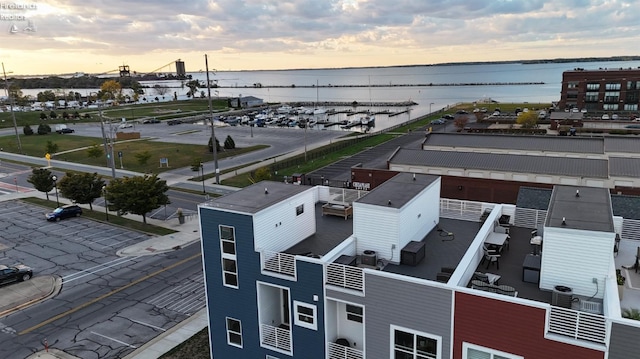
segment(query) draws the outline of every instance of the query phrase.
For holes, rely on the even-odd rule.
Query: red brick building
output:
[[[559,106],[562,110],[576,108],[581,110],[586,109],[588,113],[597,112],[607,112],[629,113],[637,111],[640,100],[640,68],[630,69],[609,69],[587,70],[579,68],[563,73],[561,96]]]

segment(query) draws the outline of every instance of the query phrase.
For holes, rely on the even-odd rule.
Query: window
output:
[[[295,318],[294,321],[295,325],[314,330],[317,330],[317,323],[316,316],[317,308],[315,305],[294,301]]]
[[[637,111],[638,109],[638,104],[625,104],[624,106],[624,110],[627,111]]]
[[[348,320],[357,322],[362,323],[363,321],[363,307],[347,304],[346,306],[347,318]]]
[[[221,253],[223,280],[223,285],[231,287],[238,288],[238,278],[237,263],[234,228],[226,226],[220,226],[219,229],[221,245]]]
[[[621,88],[621,84],[619,83],[607,83],[605,86],[605,90],[620,90]]]
[[[598,83],[588,83],[586,87],[588,91],[589,90],[599,90],[600,84]]]
[[[304,204],[297,206],[296,209],[296,215],[298,216],[304,213]]]
[[[229,345],[236,346],[242,348],[242,333],[241,324],[240,320],[235,319],[227,317],[226,319],[227,341]]]
[[[619,100],[619,92],[605,92],[604,102],[618,102]]]
[[[619,106],[618,104],[603,104],[603,110],[618,110]]]
[[[640,98],[639,93],[640,95],[640,92],[636,91],[627,91],[626,94],[625,99],[626,101],[625,102],[631,103],[635,103],[639,102]]]
[[[585,101],[590,102],[594,102],[598,101],[598,96],[599,96],[598,92],[587,92],[585,97]]]
[[[441,356],[441,337],[435,336],[391,325],[391,340],[393,344],[391,348],[391,353],[390,357],[394,359],[439,359]]]
[[[630,90],[636,89],[640,89],[640,81],[628,81],[627,84],[627,89]]]
[[[463,359],[524,359],[524,357],[507,353],[492,349],[483,347],[468,343],[464,342],[463,345]]]
[[[567,87],[570,89],[577,88],[579,84],[579,82],[568,82]]]

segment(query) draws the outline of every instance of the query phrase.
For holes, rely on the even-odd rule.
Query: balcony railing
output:
[[[295,256],[290,254],[262,250],[261,255],[262,269],[268,271],[295,277],[296,273],[296,265]]]
[[[450,199],[441,198],[440,201],[440,217],[454,219],[475,221],[479,221],[480,217],[485,209],[493,208],[490,205],[479,202]]]
[[[363,359],[364,357],[362,351],[357,349],[348,347],[336,343],[328,342],[328,359]]]
[[[558,307],[551,307],[549,315],[548,332],[574,338],[580,340],[584,340],[601,344],[606,344],[606,322],[604,316]]]
[[[290,330],[272,326],[265,324],[261,324],[260,329],[260,333],[261,343],[264,345],[279,349],[283,351],[290,352],[292,351],[292,335]]]
[[[362,269],[357,267],[338,264],[334,263],[327,264],[326,270],[327,284],[363,292],[364,287],[364,273]]]

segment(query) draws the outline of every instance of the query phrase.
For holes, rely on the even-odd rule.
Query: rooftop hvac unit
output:
[[[564,286],[555,286],[552,295],[552,305],[555,306],[567,308],[571,308],[572,299],[572,289],[568,287]]]
[[[361,263],[365,265],[374,266],[376,266],[377,262],[377,255],[375,251],[369,250],[365,250],[361,258]]]

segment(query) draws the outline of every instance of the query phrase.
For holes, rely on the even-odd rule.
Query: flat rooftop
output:
[[[322,256],[326,254],[342,242],[353,234],[353,221],[351,217],[345,220],[344,217],[326,215],[322,216],[322,201],[315,204],[316,228],[316,233],[306,238],[300,242],[286,250],[284,252],[289,254],[315,256]]]
[[[273,205],[312,188],[310,186],[286,184],[281,182],[263,181],[247,187],[240,191],[234,192],[205,203],[204,206],[228,210],[243,213],[254,214]]]
[[[614,232],[613,216],[610,193],[608,189],[602,188],[566,186],[556,185],[553,190],[545,224],[546,227],[552,227],[573,229],[606,232]]]
[[[401,208],[429,186],[440,179],[440,176],[422,174],[416,175],[406,172],[401,172],[385,182],[354,202],[396,208]]]

